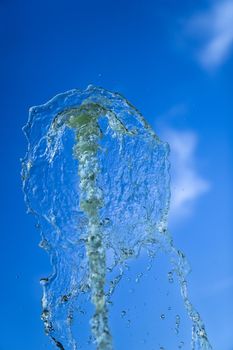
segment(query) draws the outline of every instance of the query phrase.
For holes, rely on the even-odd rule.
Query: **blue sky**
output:
[[[120,92],[139,109],[161,137],[170,142],[171,148],[173,197],[170,219],[170,226],[177,245],[186,252],[193,270],[190,276],[190,287],[192,300],[202,314],[214,349],[233,350],[233,260],[232,249],[233,243],[231,218],[232,206],[232,113],[233,109],[232,86],[233,62],[233,0],[214,1],[168,0],[123,0],[113,1],[109,0],[23,1],[2,0],[0,4],[1,62],[0,66],[1,88],[1,213],[1,268],[2,285],[0,293],[2,302],[0,350],[29,349],[48,349],[52,348],[43,333],[43,327],[40,318],[40,303],[41,291],[37,280],[50,271],[47,255],[37,247],[39,239],[32,217],[26,216],[21,187],[19,158],[25,155],[26,143],[21,130],[27,119],[29,107],[45,102],[56,94],[72,88],[84,88],[90,83]]]

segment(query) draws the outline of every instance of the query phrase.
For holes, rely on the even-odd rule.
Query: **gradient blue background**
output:
[[[232,96],[233,56],[228,57],[216,66],[209,68],[200,64],[195,54],[203,43],[198,36],[186,35],[186,22],[197,13],[208,11],[214,6],[214,1],[168,0],[116,0],[36,1],[0,0],[1,62],[0,66],[1,88],[1,182],[1,246],[0,263],[1,285],[0,296],[1,304],[0,323],[1,329],[0,350],[33,349],[53,348],[44,334],[40,314],[40,303],[41,291],[38,279],[50,271],[47,255],[38,247],[39,238],[32,217],[25,215],[25,207],[21,190],[20,159],[25,154],[26,142],[21,130],[27,119],[29,107],[45,102],[56,94],[72,88],[84,88],[91,83],[122,93],[137,107],[157,130],[159,136],[167,128],[181,132],[188,130],[198,135],[198,144],[196,148],[196,169],[210,184],[209,190],[195,200],[191,213],[171,224],[177,245],[186,252],[193,269],[190,279],[190,287],[192,299],[202,315],[215,350],[233,350],[233,256],[232,251],[233,243],[231,218],[232,176],[232,122],[233,100]],[[179,108],[173,113],[168,112],[181,105],[188,107],[179,114]]]

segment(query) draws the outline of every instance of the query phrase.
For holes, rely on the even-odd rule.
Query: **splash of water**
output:
[[[122,96],[90,85],[86,90],[72,90],[57,96],[44,105],[31,108],[28,122],[24,128],[24,132],[28,140],[28,150],[22,164],[23,188],[28,211],[36,215],[42,239],[40,245],[49,253],[54,272],[48,277],[40,280],[43,287],[42,314],[46,332],[60,349],[78,349],[79,342],[72,327],[72,323],[77,313],[80,298],[90,298],[94,309],[91,321],[92,339],[98,350],[112,350],[113,344],[109,323],[108,306],[114,291],[124,272],[126,261],[139,256],[143,248],[153,255],[159,249],[164,251],[169,257],[172,269],[177,275],[185,308],[192,322],[192,349],[211,350],[203,322],[199,314],[194,308],[188,297],[186,277],[188,272],[188,266],[184,254],[175,248],[167,227],[167,220],[170,198],[168,145],[160,140],[139,112]],[[121,272],[113,279],[107,277],[118,268]]]

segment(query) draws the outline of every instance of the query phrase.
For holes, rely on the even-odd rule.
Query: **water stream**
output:
[[[169,260],[170,270],[168,277],[171,282],[175,274],[181,292],[184,308],[191,321],[190,342],[186,349],[201,350],[212,349],[207,337],[205,327],[199,314],[190,302],[187,289],[187,276],[189,268],[184,254],[174,246],[167,224],[170,198],[169,156],[169,145],[165,142],[161,141],[136,108],[120,95],[94,86],[90,86],[85,90],[71,90],[56,96],[46,104],[31,108],[28,122],[23,129],[28,141],[28,150],[22,164],[23,189],[28,210],[36,216],[37,226],[41,234],[40,246],[48,252],[53,270],[50,276],[40,279],[43,288],[42,309],[42,318],[46,332],[58,348],[68,350],[80,349],[81,337],[76,331],[75,320],[82,317],[83,305],[88,305],[91,333],[85,346],[103,350],[115,349],[110,320],[112,298],[128,269],[131,261],[143,259],[144,254],[149,257],[149,267],[157,254],[162,251]],[[179,327],[179,315],[176,315],[176,333]],[[122,318],[127,313],[123,309]],[[139,272],[137,279],[142,278]],[[175,346],[167,350],[175,350]]]

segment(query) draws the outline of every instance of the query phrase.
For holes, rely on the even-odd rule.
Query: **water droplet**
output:
[[[177,335],[179,333],[180,323],[180,316],[178,315],[176,315],[175,327],[175,331]]]
[[[182,340],[179,344],[178,348],[180,349],[184,346],[184,342]]]
[[[163,321],[165,318],[165,314],[161,314],[160,317]]]
[[[143,273],[139,273],[136,278],[135,281],[137,284],[139,282],[143,275]]]
[[[121,313],[121,317],[123,318],[124,316],[125,318],[126,312],[124,309]]]
[[[173,272],[169,271],[171,272],[168,272],[168,279],[169,283],[173,283],[174,281],[173,276]]]
[[[46,278],[41,278],[40,281],[41,286],[42,285],[46,285],[44,284],[48,283],[49,279],[45,277]]]

